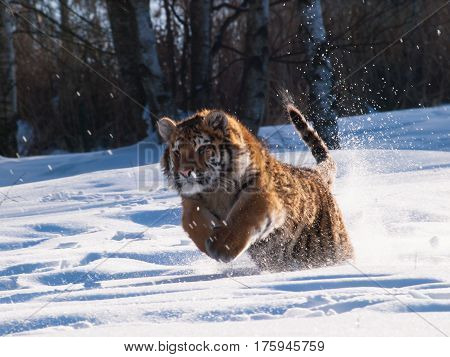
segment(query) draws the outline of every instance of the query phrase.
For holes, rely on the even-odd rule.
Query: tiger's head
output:
[[[219,110],[203,110],[180,122],[176,122],[166,117],[159,120],[158,125],[159,133],[167,146],[161,161],[161,165],[170,185],[174,188],[183,196],[190,196],[200,193],[213,192],[219,189],[232,190],[239,184],[239,180],[248,165],[249,160],[244,139],[242,135],[241,125],[235,118]]]

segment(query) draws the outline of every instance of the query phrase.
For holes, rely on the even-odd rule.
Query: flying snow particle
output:
[[[113,154],[111,150],[107,150],[107,153],[112,156]]]
[[[53,171],[53,169],[51,165],[50,164],[48,165],[47,166],[49,170],[49,171]]]
[[[81,95],[79,91],[76,91],[76,95],[80,97]]]
[[[437,29],[437,35],[440,36],[442,32],[441,31],[440,29]]]
[[[86,130],[87,134],[91,136],[92,136],[92,132],[90,130]]]
[[[431,247],[436,248],[439,246],[439,238],[437,236],[433,236],[429,241],[429,242],[431,246]]]

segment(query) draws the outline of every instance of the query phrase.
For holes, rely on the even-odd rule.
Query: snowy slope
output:
[[[18,334],[37,335],[184,335],[270,335],[389,336],[398,335],[439,336],[450,332],[450,106],[404,111],[340,119],[346,150],[333,153],[339,165],[335,193],[344,213],[357,255],[355,263],[335,267],[276,274],[257,271],[246,255],[229,265],[216,263],[197,251],[180,227],[180,201],[174,192],[167,190],[158,165],[160,148],[143,144],[106,152],[26,158],[18,160],[0,158],[0,309],[0,335]],[[261,134],[280,159],[298,164],[312,164],[312,158],[289,126],[262,128]],[[136,167],[137,162],[149,165]]]

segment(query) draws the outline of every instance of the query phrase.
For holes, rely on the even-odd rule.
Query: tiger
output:
[[[297,132],[310,149],[317,163],[313,168],[299,167],[277,160],[269,151],[265,144],[250,132],[235,116],[218,109],[204,109],[179,122],[164,116],[158,122],[158,131],[166,147],[161,159],[161,167],[170,187],[176,190],[181,197],[182,215],[182,226],[198,249],[216,261],[227,263],[234,261],[246,251],[259,269],[270,271],[282,271],[313,268],[342,263],[353,258],[353,248],[344,224],[343,216],[332,193],[332,187],[336,174],[336,164],[324,142],[295,105],[287,103],[286,111]]]

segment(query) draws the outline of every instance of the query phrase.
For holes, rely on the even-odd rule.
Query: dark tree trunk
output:
[[[196,110],[210,106],[211,70],[211,0],[196,0],[190,2],[190,20],[192,37],[191,42],[191,106],[193,110]]]
[[[268,90],[268,65],[269,61],[268,38],[269,10],[269,0],[249,0],[249,10],[246,16],[247,29],[246,30],[245,60],[240,104],[240,118],[254,134],[257,134],[259,128],[262,123],[265,114]]]
[[[14,17],[10,10],[4,4],[0,4],[0,155],[5,156],[14,156],[17,151],[17,145],[15,136],[17,128],[16,122],[17,118],[17,94],[15,68],[15,55],[13,41],[14,21]]]
[[[172,114],[173,110],[172,99],[160,65],[157,53],[155,36],[150,17],[148,0],[107,0],[107,5],[114,45],[124,86],[125,91],[129,97],[133,98],[131,105],[131,112],[138,129],[143,122],[143,114],[144,106],[147,105],[150,112],[150,118],[149,129],[150,133],[156,133],[155,126],[158,117]]]
[[[70,33],[71,28],[70,24],[69,7],[68,0],[59,0],[60,20],[61,30],[59,37],[61,45],[58,49],[58,72],[61,79],[57,81],[58,88],[55,96],[54,107],[56,116],[59,118],[58,123],[65,139],[65,147],[71,151],[87,151],[90,149],[86,145],[87,128],[85,124],[85,117],[79,114],[79,102],[75,95],[77,88],[71,72],[74,70],[71,53],[73,53],[72,43],[74,39]],[[78,135],[70,135],[73,133],[78,133]]]
[[[332,91],[334,80],[333,82],[332,66],[327,49],[326,31],[325,30],[320,0],[298,0],[299,12],[302,20],[299,31],[299,38],[305,43],[308,60],[306,71],[306,76],[310,84],[309,98],[310,108],[308,112],[309,117],[313,123],[314,127],[330,149],[339,149],[339,143],[337,119],[337,115],[333,108],[335,100]]]
[[[125,112],[129,112],[129,116],[124,124],[123,130],[127,132],[124,136],[132,141],[136,141],[140,138],[144,136],[145,130],[142,118],[143,112],[143,108],[146,102],[144,90],[140,78],[138,68],[138,40],[136,19],[134,15],[134,10],[129,0],[107,0],[106,2],[114,46],[119,66],[124,91],[132,100],[126,101],[127,105]]]
[[[155,126],[157,118],[166,115],[172,115],[174,111],[173,105],[172,96],[168,88],[168,85],[160,64],[157,51],[155,34],[152,22],[150,17],[149,0],[130,0],[134,8],[134,12],[137,22],[139,73],[145,93],[147,103],[151,112],[157,116],[152,116],[152,121]]]

